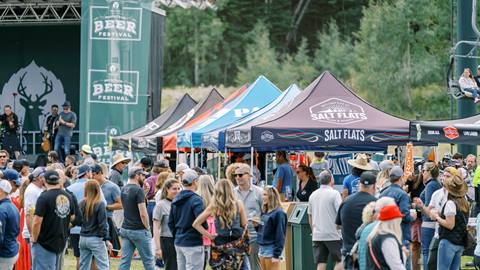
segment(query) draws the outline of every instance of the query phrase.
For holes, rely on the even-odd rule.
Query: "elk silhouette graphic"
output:
[[[34,95],[36,96],[35,100],[32,99],[32,95],[25,92],[26,88],[23,84],[23,80],[27,73],[26,71],[19,79],[17,91],[20,96],[20,103],[25,109],[25,118],[23,122],[26,127],[31,127],[27,130],[40,131],[39,121],[39,117],[42,115],[43,109],[47,102],[45,98],[47,95],[53,92],[53,85],[52,80],[49,80],[47,76],[42,73],[40,73],[43,78],[44,90],[40,95],[36,94]]]

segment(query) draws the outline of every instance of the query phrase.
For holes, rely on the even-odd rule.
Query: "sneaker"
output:
[[[478,103],[480,100],[479,98],[475,98],[474,101],[474,103]]]

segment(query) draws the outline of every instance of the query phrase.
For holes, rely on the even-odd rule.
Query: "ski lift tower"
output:
[[[457,2],[457,42],[466,41],[477,42],[480,37],[480,33],[478,32],[476,20],[476,0],[458,0]],[[458,101],[458,117],[461,118],[468,117],[476,114],[476,106],[472,98],[460,98]],[[470,68],[474,74],[477,69],[477,61],[475,57],[458,57],[455,67],[457,78],[459,78],[465,68]],[[455,55],[468,55],[470,54],[477,55],[476,46],[473,47],[467,43],[459,44],[459,45],[453,53]],[[472,154],[476,155],[476,146],[458,144],[458,152],[462,153],[463,155]]]

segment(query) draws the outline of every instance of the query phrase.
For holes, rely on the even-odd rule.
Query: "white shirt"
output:
[[[31,209],[35,209],[36,203],[40,195],[43,191],[43,189],[38,187],[38,186],[33,183],[32,183],[27,186],[27,187],[25,191],[24,198],[24,207],[23,207],[25,215],[24,227],[22,233],[23,238],[30,238],[30,234],[28,230],[27,223],[27,215]],[[33,219],[33,214],[32,217]]]
[[[430,201],[429,208],[437,210],[439,214],[440,213],[443,207],[448,200],[448,192],[446,189],[442,188],[433,193]],[[438,229],[439,231],[439,226],[438,222],[436,222],[435,227],[435,233],[434,237],[439,239]]]
[[[461,76],[459,80],[459,84],[462,90],[468,88],[477,88],[477,86],[475,80],[471,78],[467,78],[463,76]]]
[[[340,205],[342,201],[340,193],[329,186],[325,185],[321,185],[320,188],[313,192],[309,199],[308,206],[308,214],[311,215],[312,223],[312,241],[332,241],[341,239],[341,235],[335,223],[336,218]]]

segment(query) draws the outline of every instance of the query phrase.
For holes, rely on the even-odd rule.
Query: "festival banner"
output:
[[[411,143],[407,143],[406,146],[406,153],[405,158],[404,173],[407,175],[409,173],[412,175],[414,175],[414,165],[413,148],[413,144]]]
[[[164,12],[151,7],[152,2],[130,1],[83,0],[82,6],[81,44],[80,109],[79,119],[80,127],[80,144],[90,144],[101,161],[108,161],[111,155],[107,149],[109,137],[120,135],[145,124],[149,117],[153,117],[152,105],[153,99],[160,100],[159,92],[161,88],[161,76]],[[159,107],[159,102],[154,104]]]

